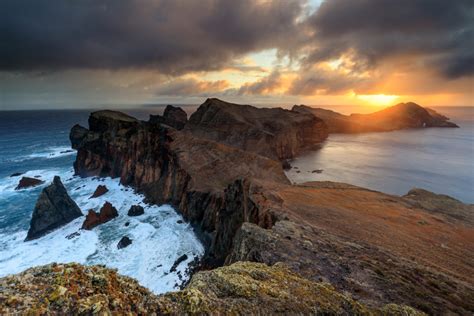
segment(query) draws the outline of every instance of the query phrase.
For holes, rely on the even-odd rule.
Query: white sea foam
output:
[[[118,269],[119,273],[135,278],[144,286],[156,293],[162,293],[178,289],[174,286],[180,283],[179,273],[185,278],[185,269],[194,256],[202,257],[204,249],[189,224],[177,222],[183,218],[169,206],[146,205],[143,201],[144,197],[131,189],[120,185],[118,179],[81,178],[73,176],[72,169],[60,171],[56,170],[38,170],[26,172],[25,176],[41,175],[46,182],[43,186],[49,184],[55,175],[60,175],[70,194],[85,215],[90,208],[98,211],[107,200],[118,210],[118,217],[89,231],[81,230],[84,216],[38,239],[23,243],[27,230],[22,230],[12,234],[0,234],[0,276],[19,272],[33,266],[56,262],[78,262],[84,264],[104,264],[108,267]],[[19,194],[14,189],[18,181],[18,177],[0,179],[0,195],[11,194]],[[127,215],[130,206],[136,204],[143,206],[145,210],[145,215],[133,217]],[[105,184],[109,191],[101,197],[91,199],[90,197],[99,184]],[[117,249],[117,244],[123,236],[128,236],[133,243],[124,249]],[[175,272],[169,272],[173,264],[184,253],[189,258],[181,263]],[[80,233],[69,239],[65,237],[76,232]]]
[[[51,159],[56,158],[73,155],[76,154],[76,150],[74,150],[67,146],[52,146],[54,147],[49,147],[27,155],[17,157],[17,158],[10,160],[13,162],[19,162],[27,160],[40,158],[45,159]]]

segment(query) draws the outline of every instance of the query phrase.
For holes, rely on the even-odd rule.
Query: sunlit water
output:
[[[204,249],[189,224],[184,223],[181,216],[169,206],[156,206],[148,205],[143,202],[144,197],[135,193],[132,189],[120,185],[118,179],[81,178],[73,176],[72,164],[75,157],[75,152],[69,152],[70,148],[68,137],[70,127],[77,123],[87,126],[86,120],[90,111],[49,111],[29,112],[0,112],[0,276],[20,272],[30,267],[55,262],[77,262],[85,264],[104,264],[108,267],[117,268],[119,272],[137,279],[140,283],[156,293],[161,293],[177,289],[176,285],[181,283],[179,275],[184,277],[187,264],[196,256],[202,256]],[[90,208],[98,211],[105,201],[110,201],[119,212],[118,217],[89,231],[80,230],[85,217],[76,219],[67,225],[41,238],[24,243],[35,202],[42,189],[51,182],[54,175],[59,175],[71,195],[85,215]],[[37,187],[18,191],[14,190],[21,176],[10,177],[14,172],[26,172],[22,176],[38,177],[46,183]],[[127,212],[134,203],[145,207],[145,214],[137,217],[127,217]],[[110,191],[98,198],[89,199],[98,184],[105,184]],[[117,244],[124,235],[133,240],[131,245],[122,249],[117,249]],[[177,258],[185,253],[189,258],[179,265],[175,272],[170,272],[171,267]],[[146,117],[145,112],[134,112],[135,115]],[[65,237],[76,232],[80,234],[69,239]]]
[[[474,203],[474,108],[451,108],[443,107],[436,110],[451,117],[461,128],[457,129],[445,128],[431,128],[380,133],[371,133],[350,135],[338,134],[332,134],[319,150],[295,159],[291,164],[295,167],[286,173],[292,181],[298,183],[309,181],[322,180],[344,182],[398,195],[406,194],[412,187],[420,187],[438,193],[448,194],[465,202]],[[318,169],[323,169],[322,173],[312,172]]]

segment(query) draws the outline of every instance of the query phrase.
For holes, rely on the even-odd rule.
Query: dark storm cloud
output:
[[[331,0],[323,2],[319,9],[308,20],[306,26],[313,34],[306,43],[309,48],[310,52],[305,62],[310,65],[316,62],[332,59],[348,53],[355,53],[359,62],[359,68],[373,68],[387,58],[411,55],[418,57],[419,61],[437,69],[447,78],[455,78],[474,74],[473,64],[474,40],[474,0],[398,0]]]
[[[29,70],[85,68],[98,69],[153,68],[166,73],[178,74],[189,71],[218,69],[235,57],[253,51],[279,46],[295,32],[296,22],[303,9],[301,0],[269,1],[239,0],[204,0],[194,1],[172,0],[139,1],[133,0],[89,0],[75,1],[53,0],[2,0],[0,4],[0,70]]]

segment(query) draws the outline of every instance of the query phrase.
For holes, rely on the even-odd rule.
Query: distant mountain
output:
[[[303,105],[295,105],[292,110],[301,113],[311,113],[324,121],[327,125],[330,133],[352,133],[375,132],[390,131],[403,129],[433,127],[449,127],[454,128],[459,126],[449,121],[447,117],[438,113],[432,109],[426,108],[412,102],[401,103],[370,114],[358,114],[344,115],[330,110],[319,108],[314,108]]]

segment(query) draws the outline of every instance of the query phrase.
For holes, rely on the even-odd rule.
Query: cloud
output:
[[[235,57],[254,51],[281,46],[285,38],[293,38],[291,34],[296,33],[297,20],[304,9],[303,0],[267,1],[241,0],[210,0],[190,1],[162,0],[146,1],[124,0],[87,0],[75,1],[53,0],[2,0],[0,4],[0,30],[2,37],[0,44],[0,70],[13,71],[81,69],[120,69],[129,68],[154,69],[167,74],[180,74],[192,71],[221,69]]]
[[[308,53],[304,61],[306,65],[310,66],[318,62],[336,59],[349,52],[353,53],[357,56],[358,66],[362,69],[374,68],[388,59],[401,58],[408,56],[414,56],[418,59],[414,66],[422,62],[428,67],[436,68],[444,77],[452,79],[474,74],[473,62],[474,46],[474,2],[470,0],[458,0],[454,1],[440,0],[405,0],[401,1],[385,0],[332,0],[323,2],[319,8],[306,22],[306,28],[310,30],[312,35],[308,38],[305,44]]]
[[[261,79],[256,82],[251,83],[247,83],[243,85],[238,89],[237,94],[240,95],[258,95],[269,94],[274,92],[282,86],[283,82],[282,76],[278,70],[275,70],[269,75]]]
[[[186,79],[177,79],[170,82],[164,84],[155,90],[156,95],[175,96],[202,96],[213,95],[223,91],[229,87],[229,83],[224,80],[212,81],[199,81],[193,78]]]

